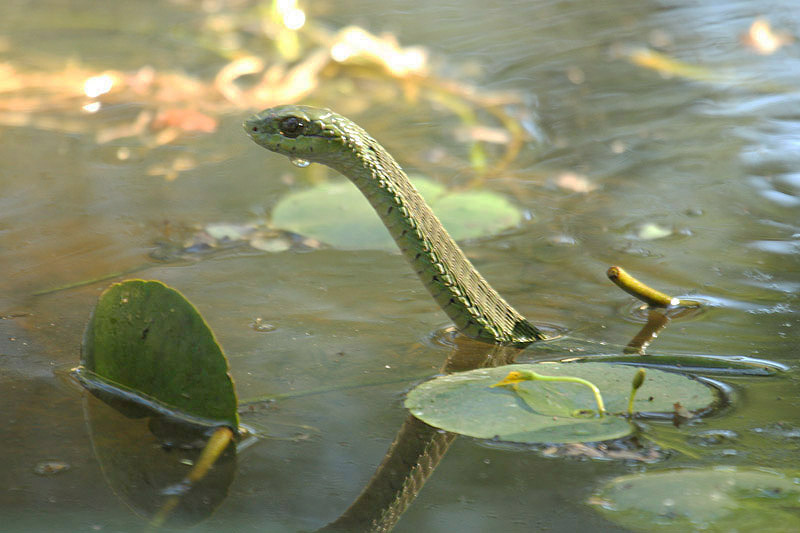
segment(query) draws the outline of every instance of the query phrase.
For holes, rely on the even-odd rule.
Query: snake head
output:
[[[253,141],[270,150],[294,158],[329,163],[331,157],[341,153],[342,144],[346,144],[346,135],[337,125],[347,120],[329,110],[305,106],[288,105],[265,109],[246,120],[243,127]]]

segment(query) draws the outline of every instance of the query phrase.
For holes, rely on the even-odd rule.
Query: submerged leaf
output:
[[[112,286],[101,295],[85,333],[82,354],[82,363],[75,374],[85,386],[106,396],[117,396],[200,423],[228,425],[238,429],[237,401],[232,380],[229,374],[227,361],[208,326],[195,308],[178,292],[157,281],[130,280]]]
[[[656,532],[706,531],[711,532],[745,531],[795,532],[800,530],[800,486],[795,473],[727,468],[667,471],[624,476],[612,480],[590,502],[609,519],[633,530]]]
[[[310,189],[289,194],[280,200],[273,211],[272,222],[275,227],[316,239],[340,249],[391,249],[395,246],[389,234],[367,201],[354,185],[348,182],[326,182]],[[459,240],[492,235],[519,224],[522,219],[521,211],[503,197],[489,191],[473,191],[448,194],[443,186],[424,178],[412,176],[411,180],[420,193],[433,209],[453,238]]]

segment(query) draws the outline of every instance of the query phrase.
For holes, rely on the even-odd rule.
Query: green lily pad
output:
[[[491,387],[513,371],[531,371],[548,376],[574,376],[590,381],[600,389],[608,413],[625,413],[636,368],[598,363],[543,363],[514,365],[474,370],[435,378],[416,387],[408,395],[405,405],[416,417],[433,426],[449,431],[479,438],[495,438],[505,441],[530,443],[545,442],[569,443],[602,441],[623,437],[634,429],[624,417],[610,415],[603,417],[580,415],[581,411],[597,410],[594,396],[588,387],[579,384],[530,381],[520,383],[515,387]],[[707,408],[717,399],[710,388],[683,375],[651,369],[647,371],[646,378],[636,397],[633,410],[647,412],[672,412],[677,401],[690,412]]]
[[[560,361],[568,359],[572,362],[597,362],[627,364],[641,367],[707,375],[742,375],[767,376],[779,374],[790,371],[788,366],[774,361],[736,355],[670,354],[651,353],[647,355],[619,355],[624,346],[603,345],[591,340],[570,337],[562,339],[557,343],[537,343],[527,348],[528,352],[534,354],[535,358],[540,361],[546,358],[553,361]],[[575,357],[580,353],[594,354],[589,356]],[[600,355],[602,350],[609,350]]]
[[[647,368],[675,369],[684,372],[688,372],[719,375],[743,375],[764,376],[773,375],[788,371],[788,367],[780,363],[768,360],[737,356],[695,355],[613,355],[600,358],[593,357],[574,361],[579,362],[591,360],[630,365]]]
[[[727,467],[723,468],[655,472],[619,477],[607,484],[590,502],[609,519],[633,530],[659,532],[705,531],[710,532],[752,531],[789,532],[800,531],[800,480],[797,472],[793,473]]]
[[[272,224],[277,228],[313,238],[340,249],[392,249],[395,245],[388,232],[362,193],[351,182],[326,182],[307,190],[291,193],[283,197],[275,207],[272,214]],[[411,181],[435,212],[454,239],[459,240],[492,235],[519,224],[523,218],[521,212],[504,197],[488,191],[472,191],[457,193],[447,193],[444,187],[425,178],[412,176]]]
[[[106,398],[119,398],[196,423],[212,425],[223,424],[238,429],[237,400],[227,361],[212,332],[198,312],[179,292],[157,281],[130,280],[112,286],[101,295],[84,335],[81,365],[73,373],[87,388]]]

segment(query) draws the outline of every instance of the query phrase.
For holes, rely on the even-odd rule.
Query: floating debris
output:
[[[37,464],[34,468],[34,473],[43,476],[48,476],[58,474],[66,471],[70,469],[70,464],[60,461],[44,461]]]

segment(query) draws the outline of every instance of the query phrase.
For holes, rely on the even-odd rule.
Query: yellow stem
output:
[[[611,266],[607,272],[607,277],[624,291],[641,300],[651,306],[656,307],[666,307],[679,305],[682,302],[677,298],[671,297],[661,292],[646,285],[629,274],[625,270],[618,266]]]
[[[234,435],[232,430],[227,427],[219,427],[212,435],[200,455],[194,466],[181,484],[188,489],[195,483],[201,480],[208,472],[227,447]],[[150,530],[159,528],[163,525],[170,514],[177,506],[181,502],[182,495],[175,494],[169,496],[150,522],[149,527]]]
[[[191,483],[195,483],[204,477],[219,457],[224,451],[233,437],[233,433],[231,429],[227,427],[221,427],[216,430],[207,443],[191,472],[187,475],[186,480]]]
[[[541,375],[532,371],[523,371],[525,372],[512,371],[505,379],[491,386],[493,387],[511,385],[515,385],[521,381],[526,380],[554,382],[577,383],[589,387],[592,391],[594,395],[600,417],[604,417],[606,411],[600,390],[592,383],[581,378],[570,376],[551,376]]]

